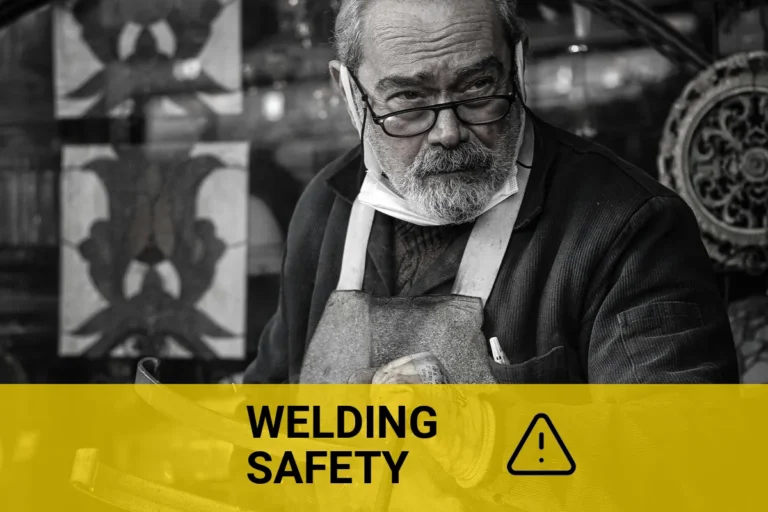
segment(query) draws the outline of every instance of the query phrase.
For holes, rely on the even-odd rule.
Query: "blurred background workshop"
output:
[[[330,43],[337,0],[0,0],[0,383],[132,383],[138,358],[161,357],[166,382],[201,383],[234,382],[256,354],[259,335],[275,309],[285,238],[292,212],[305,186],[323,166],[359,143],[342,102],[332,88],[327,66],[334,54]],[[518,2],[530,36],[527,102],[543,119],[610,148],[681,194],[694,210],[730,313],[744,382],[768,382],[768,6],[767,0],[534,0]]]

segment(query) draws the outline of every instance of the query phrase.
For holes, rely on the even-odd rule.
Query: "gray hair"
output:
[[[355,73],[358,69],[362,60],[364,35],[363,27],[364,15],[367,8],[373,0],[341,0],[341,4],[335,25],[334,44],[338,60]],[[516,8],[517,0],[491,0],[502,22],[507,40],[511,50],[524,36],[524,29],[522,21],[516,14]]]

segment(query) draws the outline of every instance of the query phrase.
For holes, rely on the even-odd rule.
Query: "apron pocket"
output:
[[[570,375],[565,347],[559,346],[554,348],[545,354],[520,363],[504,364],[499,364],[489,355],[489,363],[493,375],[500,384],[557,384],[572,383]]]

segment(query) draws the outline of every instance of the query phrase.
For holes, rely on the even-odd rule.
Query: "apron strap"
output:
[[[354,201],[351,213],[344,250],[340,277],[337,290],[342,291],[362,291],[363,285],[368,245],[375,213],[373,208],[358,201]]]
[[[453,293],[457,295],[480,298],[484,307],[489,297],[494,285],[516,223],[530,174],[530,170],[519,165],[517,176],[519,191],[489,211],[478,219],[473,229],[462,259],[454,284]]]

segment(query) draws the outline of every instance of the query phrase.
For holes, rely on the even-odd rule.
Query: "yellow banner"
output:
[[[761,436],[768,422],[768,386],[169,386],[144,384],[119,386],[0,386],[0,510],[19,511],[75,510],[79,512],[122,510],[139,512],[307,510],[441,510],[605,511],[758,510],[765,508],[763,490],[768,449]]]

